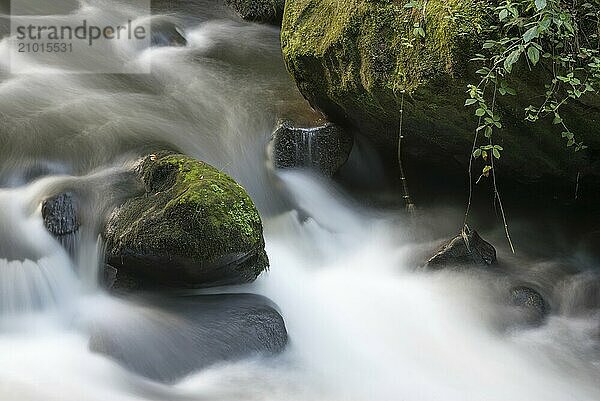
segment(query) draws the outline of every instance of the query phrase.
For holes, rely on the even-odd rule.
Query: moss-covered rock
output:
[[[283,15],[285,0],[225,0],[226,4],[238,13],[242,18],[246,20],[273,24],[278,25],[281,23]]]
[[[314,107],[321,110],[336,122],[348,124],[392,156],[397,143],[399,114],[403,91],[405,95],[404,117],[405,155],[423,164],[431,164],[445,174],[466,171],[476,123],[472,108],[464,108],[466,84],[475,81],[473,70],[478,67],[468,61],[480,50],[482,26],[487,24],[482,0],[428,0],[424,10],[405,7],[409,0],[287,0],[281,32],[282,48],[286,65],[302,93]],[[504,176],[522,183],[544,182],[568,187],[572,198],[577,172],[581,172],[587,183],[600,178],[600,109],[597,99],[571,105],[566,112],[570,126],[590,148],[577,154],[567,148],[558,128],[551,121],[534,124],[524,122],[524,106],[539,103],[539,95],[544,93],[540,78],[517,70],[513,75],[519,97],[505,96],[499,99],[497,111],[502,114],[505,127],[495,138],[507,150],[497,164]],[[416,22],[424,28],[424,39],[414,32]]]
[[[151,285],[183,287],[202,287],[252,282],[268,265],[268,260],[264,247],[261,219],[253,203],[244,189],[228,176],[209,165],[180,154],[163,152],[144,157],[135,169],[143,184],[144,192],[129,200],[113,212],[106,226],[105,233],[107,263],[129,277],[133,276]]]

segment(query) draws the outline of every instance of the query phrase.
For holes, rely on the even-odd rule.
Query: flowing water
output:
[[[552,313],[540,327],[513,326],[515,315],[504,299],[511,280],[506,275],[474,271],[425,273],[416,269],[423,257],[453,228],[459,212],[447,209],[429,210],[415,224],[396,211],[377,211],[358,205],[331,181],[303,172],[274,173],[267,165],[265,149],[276,120],[281,117],[303,120],[314,118],[285,71],[281,57],[277,28],[245,23],[211,1],[162,2],[185,28],[187,47],[159,47],[143,51],[128,49],[129,61],[152,59],[152,75],[37,73],[11,76],[8,71],[6,38],[0,42],[0,369],[0,401],[163,400],[408,400],[525,400],[532,401],[599,400],[600,394],[600,297],[593,262],[576,254],[550,260],[516,257],[505,261],[519,273],[513,276],[533,284],[551,300]],[[279,305],[292,340],[283,355],[269,359],[257,358],[214,366],[166,386],[137,376],[110,360],[89,351],[88,342],[94,325],[107,322],[125,328],[148,319],[166,322],[177,321],[154,311],[105,294],[95,283],[102,249],[98,239],[101,216],[125,196],[130,185],[126,171],[138,154],[166,147],[178,149],[227,171],[247,188],[263,215],[271,269],[250,286],[211,290],[215,292],[251,292],[267,296]],[[87,202],[74,259],[43,228],[40,209],[42,199],[66,190],[77,190]],[[101,13],[111,2],[88,3],[75,13]],[[165,345],[177,347],[176,339],[166,338]],[[581,268],[564,267],[564,263],[579,263]],[[32,61],[29,70],[41,68]],[[498,232],[486,233],[499,240]]]

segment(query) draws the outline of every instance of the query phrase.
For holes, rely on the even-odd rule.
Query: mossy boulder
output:
[[[273,24],[277,25],[281,24],[285,4],[285,0],[225,0],[225,3],[239,14],[241,18],[251,21]]]
[[[136,172],[143,185],[143,192],[130,199],[111,214],[104,232],[106,247],[107,263],[117,270],[117,280],[120,273],[129,278],[133,277],[144,286],[189,287],[193,288],[244,283],[254,281],[260,273],[268,267],[268,259],[265,253],[261,219],[253,203],[244,189],[231,178],[210,165],[181,154],[162,152],[144,157],[137,165]]]
[[[477,81],[474,71],[481,66],[469,61],[481,49],[483,28],[488,24],[483,0],[428,0],[424,10],[405,7],[409,0],[287,0],[285,9],[281,37],[284,60],[299,89],[311,104],[337,122],[352,127],[393,159],[398,137],[398,123],[402,101],[404,97],[403,152],[409,160],[438,174],[456,173],[462,180],[466,171],[477,120],[473,113],[475,109],[465,107],[466,85]],[[503,157],[496,163],[500,174],[514,182],[564,186],[572,198],[578,171],[585,178],[580,189],[595,194],[587,184],[600,182],[600,105],[597,98],[570,104],[564,114],[569,116],[569,125],[589,147],[585,152],[575,153],[567,147],[559,129],[550,121],[533,124],[524,121],[524,108],[530,104],[537,104],[544,93],[542,76],[532,76],[526,66],[518,66],[513,74],[512,86],[518,90],[519,96],[500,96],[496,110],[502,115],[504,127],[494,138],[505,150]],[[424,29],[424,38],[414,31],[416,22]]]

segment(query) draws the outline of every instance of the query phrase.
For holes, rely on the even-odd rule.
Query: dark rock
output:
[[[445,244],[437,251],[435,255],[428,260],[426,266],[433,268],[442,268],[447,266],[460,265],[476,265],[486,267],[497,263],[495,248],[490,244],[481,238],[476,231],[465,228],[465,230]]]
[[[510,301],[512,305],[516,307],[524,314],[525,322],[532,324],[538,324],[546,317],[549,312],[549,306],[541,295],[536,291],[531,288],[523,286],[520,286],[511,288],[510,293]]]
[[[284,8],[285,4],[285,0],[225,0],[226,4],[239,14],[241,18],[251,21],[280,25],[283,17]]]
[[[177,288],[196,288],[252,282],[269,265],[265,249],[261,219],[252,201],[243,188],[228,176],[209,165],[180,154],[162,152],[144,157],[136,166],[136,172],[144,188],[144,192],[130,199],[111,214],[103,234],[106,244],[106,262],[118,271],[138,281],[138,288],[164,287]]]
[[[78,203],[73,193],[65,193],[49,198],[43,201],[41,211],[45,227],[72,255],[75,247],[76,234],[80,227],[80,219],[78,213]]]
[[[352,149],[353,139],[345,133],[342,128],[332,123],[328,123],[321,126],[307,128],[295,127],[290,121],[283,121],[278,126],[273,134],[271,148],[273,164],[277,168],[313,168],[328,176],[333,176],[347,160]]]
[[[183,29],[178,26],[177,23],[169,19],[158,19],[152,21],[151,26],[152,31],[151,36],[151,45],[156,47],[165,46],[187,46],[187,41],[183,34]]]
[[[249,294],[229,294],[143,300],[143,306],[136,306],[114,316],[108,316],[93,326],[90,347],[92,351],[106,355],[133,372],[157,381],[174,382],[189,374],[219,362],[236,360],[257,355],[273,355],[284,350],[288,338],[284,321],[270,300],[263,297]]]
[[[109,289],[114,294],[129,294],[141,290],[143,290],[157,286],[156,284],[148,283],[142,278],[138,277],[124,269],[119,270],[108,264],[104,264],[104,268],[100,277],[100,282],[103,287]]]

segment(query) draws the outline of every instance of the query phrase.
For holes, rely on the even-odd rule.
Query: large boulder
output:
[[[285,4],[285,0],[225,0],[225,3],[240,15],[243,19],[251,21],[274,24],[279,25],[282,20]]]
[[[370,140],[393,160],[398,138],[398,123],[404,94],[403,154],[413,163],[427,168],[439,184],[439,174],[464,180],[477,121],[473,109],[464,107],[467,83],[478,82],[474,72],[480,65],[468,61],[481,50],[482,28],[489,25],[483,6],[486,2],[478,0],[428,0],[424,11],[404,7],[409,1],[383,0],[356,0],[342,4],[337,0],[287,0],[285,10],[281,38],[284,60],[299,89],[312,105],[337,122],[349,124]],[[520,96],[499,96],[496,109],[502,114],[504,128],[496,136],[496,141],[506,149],[502,158],[496,162],[500,176],[532,191],[561,189],[555,193],[572,200],[577,173],[581,172],[580,201],[598,196],[591,188],[600,182],[600,110],[597,99],[584,99],[579,103],[572,101],[565,112],[571,128],[590,148],[576,154],[566,147],[560,131],[550,120],[533,124],[524,122],[524,108],[530,104],[538,104],[545,91],[539,76],[533,77],[525,71],[527,66],[516,67],[510,79]],[[415,22],[425,28],[425,38],[413,32]]]
[[[119,309],[118,313],[91,323],[92,332],[90,347],[92,351],[108,356],[135,373],[162,382],[174,382],[193,372],[220,362],[237,360],[257,355],[273,355],[284,350],[288,339],[284,320],[269,300],[263,297],[249,294],[229,294],[171,298],[142,299],[143,303]]]
[[[347,160],[352,149],[353,140],[340,126],[330,123],[314,127],[299,127],[288,121],[283,121],[275,129],[270,146],[272,160],[274,167],[282,169],[297,168],[313,169],[319,171],[327,176],[333,176]]]
[[[127,201],[110,215],[103,234],[106,244],[106,258],[108,264],[128,277],[134,277],[145,286],[189,287],[193,288],[245,283],[255,280],[260,273],[268,267],[268,259],[264,249],[263,229],[259,214],[245,190],[230,177],[207,164],[181,154],[163,152],[147,156],[140,160],[135,169],[143,188],[143,192]]]

